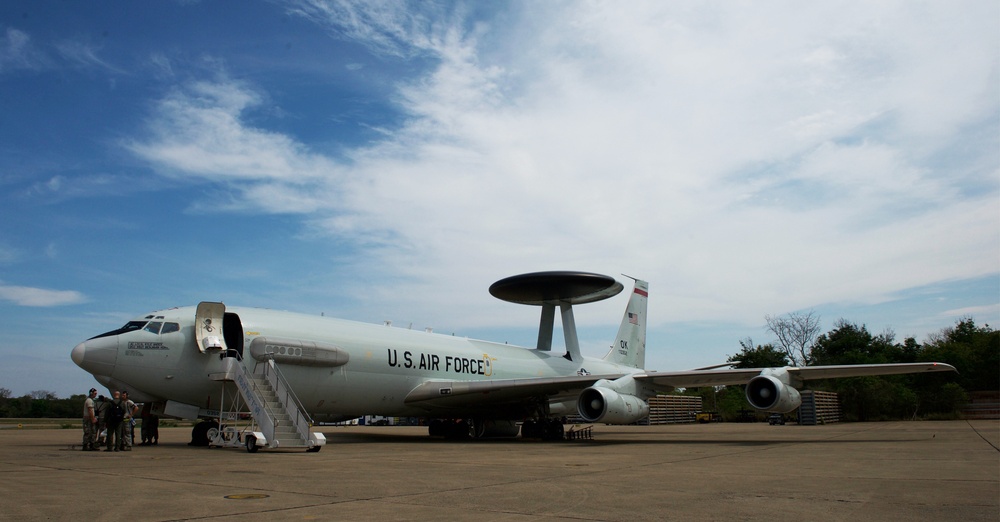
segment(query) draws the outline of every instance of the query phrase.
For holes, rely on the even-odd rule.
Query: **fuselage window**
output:
[[[163,323],[155,321],[151,321],[145,326],[144,330],[154,334],[158,334],[161,327]]]
[[[168,322],[163,324],[163,326],[160,332],[161,334],[165,334],[174,332],[178,332],[180,329],[178,323]]]

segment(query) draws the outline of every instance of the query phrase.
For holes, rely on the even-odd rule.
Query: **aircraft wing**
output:
[[[422,383],[411,390],[405,399],[405,403],[423,407],[429,410],[442,409],[491,408],[521,403],[536,397],[544,397],[549,400],[571,399],[600,379],[616,380],[624,374],[615,374],[470,381],[431,380]],[[724,385],[743,385],[762,373],[766,368],[718,369],[665,372],[647,371],[631,374],[635,380],[661,390]],[[907,363],[894,364],[839,365],[785,368],[793,381],[799,384],[803,381],[831,378],[952,371],[956,371],[953,366],[941,363]]]
[[[904,363],[900,364],[872,364],[799,367],[785,367],[789,375],[798,382],[810,380],[850,377],[952,371],[957,371],[953,366],[942,363]],[[658,388],[687,388],[694,387],[747,384],[753,377],[760,375],[764,368],[752,368],[748,369],[698,370],[675,372],[644,372],[633,376],[637,381],[649,383]]]
[[[590,386],[599,379],[616,379],[625,374],[610,374],[608,375],[594,375],[490,380],[478,381],[451,381],[437,380],[427,381],[412,389],[405,399],[405,403],[430,408],[460,408],[469,406],[520,402],[532,397],[545,396],[551,398],[565,395],[570,396]]]

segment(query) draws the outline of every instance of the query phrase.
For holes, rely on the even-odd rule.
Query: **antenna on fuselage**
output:
[[[565,357],[572,361],[582,361],[572,305],[596,302],[616,295],[624,289],[623,285],[610,276],[584,272],[554,271],[523,274],[509,277],[496,282],[488,288],[491,295],[505,301],[542,307],[539,325],[538,339],[536,349],[540,351],[551,351],[556,305],[560,309],[567,353]]]

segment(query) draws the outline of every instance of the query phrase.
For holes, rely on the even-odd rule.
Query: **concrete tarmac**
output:
[[[428,438],[424,427],[322,427],[329,444],[319,452],[262,450],[252,455],[241,449],[189,447],[190,428],[162,429],[159,446],[134,448],[131,452],[80,452],[81,430],[0,430],[0,520],[474,520],[478,521],[799,520],[949,520],[1000,521],[1000,421],[950,421],[940,422],[844,423],[810,427],[733,424],[594,427],[594,440],[546,443],[517,440],[460,442]]]

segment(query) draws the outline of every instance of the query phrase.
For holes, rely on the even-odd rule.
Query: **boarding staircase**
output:
[[[323,434],[311,432],[312,420],[300,403],[272,357],[256,362],[253,371],[249,370],[238,357],[223,357],[224,371],[212,374],[213,379],[234,382],[245,405],[253,419],[253,426],[243,430],[222,430],[217,438],[220,446],[244,445],[248,451],[253,452],[261,447],[272,448],[303,448],[309,451],[318,451],[326,443]]]

